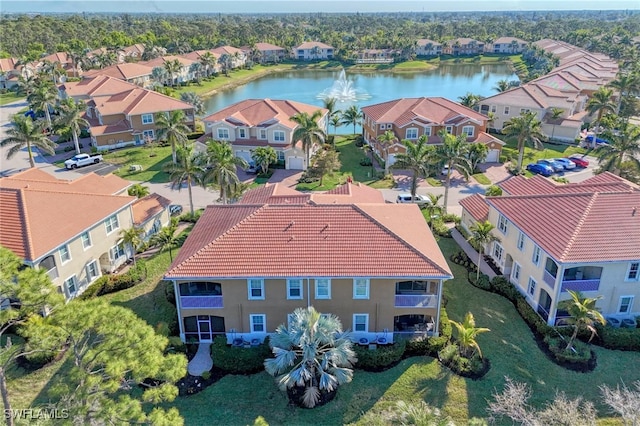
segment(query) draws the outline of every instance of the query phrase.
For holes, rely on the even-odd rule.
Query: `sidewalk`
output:
[[[451,234],[453,238],[472,261],[476,264],[478,257],[478,253],[464,238],[457,229],[453,228],[451,230]],[[480,271],[488,276],[491,281],[496,275],[496,274],[482,258],[480,264]]]

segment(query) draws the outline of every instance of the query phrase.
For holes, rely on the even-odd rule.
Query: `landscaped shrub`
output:
[[[187,134],[187,139],[190,140],[194,140],[204,135],[204,132],[192,132]]]
[[[177,336],[168,336],[169,342],[167,346],[167,352],[172,353],[182,353],[186,354],[187,350],[186,344]]]
[[[264,360],[272,356],[267,339],[262,344],[248,348],[231,346],[226,344],[226,337],[220,336],[215,338],[211,347],[212,357],[215,361],[215,365],[222,370],[231,374],[252,374],[264,370]]]
[[[467,358],[460,355],[460,350],[457,344],[451,343],[438,352],[438,357],[439,361],[460,376],[477,379],[485,375],[489,368],[489,364],[487,359],[480,358],[477,354],[471,358]]]
[[[450,229],[446,226],[442,220],[438,219],[434,220],[431,225],[432,227],[432,232],[437,235],[443,237],[449,237],[451,236],[450,231]]]
[[[587,344],[578,340],[574,341],[573,346],[573,350],[565,350],[567,342],[559,337],[546,336],[543,341],[548,345],[548,349],[560,365],[573,370],[585,372],[593,370],[595,366],[595,358]]]
[[[448,213],[443,215],[442,214],[442,218],[443,222],[448,223],[454,223],[459,224],[461,220],[460,216],[457,215],[452,213]]]
[[[470,239],[470,235],[466,229],[459,223],[457,223],[455,227],[465,239],[466,240]]]
[[[491,285],[489,277],[485,274],[481,273],[479,279],[476,281],[477,274],[473,271],[469,271],[468,275],[468,279],[471,284],[481,289],[489,291],[491,290]]]
[[[531,329],[540,336],[545,336],[550,334],[554,327],[549,326],[535,311],[528,303],[522,295],[518,295],[516,299],[515,306],[520,315]]]
[[[622,328],[604,327],[600,325],[596,326],[598,335],[594,340],[594,342],[608,349],[631,351],[640,351],[640,329],[636,328]]]
[[[365,157],[361,159],[359,163],[362,166],[369,167],[372,165],[372,161],[370,157]]]
[[[183,214],[179,216],[179,221],[182,222],[196,223],[201,216],[204,210],[202,209],[198,209],[200,210],[195,210],[193,215],[189,212],[183,213]]]
[[[504,296],[511,301],[515,303],[516,300],[519,293],[508,280],[508,279],[501,275],[500,275],[493,278],[491,282],[492,287],[494,291]]]
[[[402,359],[406,348],[407,340],[401,339],[391,345],[379,346],[374,350],[370,350],[368,346],[354,345],[353,348],[357,356],[358,361],[355,365],[356,368],[368,371],[383,371],[393,366]]]
[[[129,288],[142,281],[146,278],[146,262],[142,259],[137,261],[136,265],[132,267],[129,271],[123,274],[104,275],[95,280],[78,298],[81,300],[87,300],[95,297]]]

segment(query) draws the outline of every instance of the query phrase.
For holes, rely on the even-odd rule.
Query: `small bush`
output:
[[[517,297],[519,293],[508,280],[508,279],[503,276],[499,275],[494,278],[491,282],[491,285],[494,291],[504,296],[511,301],[515,302]]]
[[[461,220],[461,218],[455,214],[451,213],[447,213],[447,214],[442,215],[441,219],[442,217],[443,222],[448,223],[454,223],[459,224]]]
[[[272,355],[267,339],[260,345],[249,348],[228,346],[226,342],[226,337],[220,336],[215,338],[211,348],[213,358],[217,367],[226,372],[232,374],[252,374],[264,370],[264,360]]]
[[[485,194],[487,196],[501,196],[503,193],[502,189],[499,186],[495,185],[491,185],[486,189]]]
[[[515,305],[517,310],[526,323],[527,323],[534,333],[536,333],[540,336],[545,336],[550,334],[553,328],[546,323],[536,312],[529,304],[523,296],[519,295],[516,300]]]
[[[566,342],[558,337],[545,336],[544,341],[548,346],[549,349],[558,362],[565,364],[582,364],[587,365],[591,359],[591,351],[588,345],[576,339],[573,344],[575,351],[569,350],[565,350]]]
[[[99,296],[115,292],[132,287],[146,278],[146,262],[142,259],[136,262],[138,263],[127,272],[123,274],[104,275],[100,277],[83,292],[78,298],[81,300],[87,300]]]
[[[205,381],[210,379],[211,377],[211,373],[210,371],[206,371],[202,373],[201,376]]]
[[[367,157],[365,157],[361,159],[359,163],[362,166],[370,166],[372,165],[372,161],[371,158]]]
[[[169,341],[167,348],[167,352],[172,353],[182,353],[186,354],[187,350],[186,344],[177,336],[170,336],[169,339],[168,337]]]
[[[204,135],[204,132],[192,132],[187,134],[187,139],[190,140],[194,140]]]
[[[438,359],[455,373],[463,377],[480,378],[488,371],[489,365],[487,360],[475,355],[471,358],[467,358],[460,355],[460,350],[458,344],[452,343],[443,348],[438,354]]]
[[[607,349],[631,351],[640,351],[640,329],[636,328],[617,328],[597,326],[598,338],[596,342]]]
[[[391,367],[401,360],[406,348],[407,341],[402,339],[392,345],[378,346],[375,350],[371,350],[366,346],[354,345],[354,350],[357,356],[358,361],[355,365],[356,368],[368,371],[382,371]]]
[[[194,212],[193,216],[190,212],[183,213],[183,214],[179,216],[179,221],[182,222],[196,223],[201,216],[203,212],[203,209],[200,209],[195,211]]]
[[[443,237],[450,237],[450,229],[446,226],[442,220],[438,219],[433,221],[432,226],[432,232],[437,235]]]

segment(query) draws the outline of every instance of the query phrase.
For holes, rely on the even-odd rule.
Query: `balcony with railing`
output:
[[[435,308],[437,303],[437,295],[431,294],[395,294],[395,307],[406,307],[429,308]]]
[[[222,287],[220,283],[210,282],[189,282],[179,284],[180,302],[180,307],[183,309],[216,309],[223,308],[223,304]]]
[[[552,275],[552,274],[545,270],[543,276],[543,281],[547,284],[553,289],[555,286],[556,277]]]
[[[223,308],[223,296],[201,295],[203,296],[180,296],[180,305],[182,309],[206,309],[210,308],[215,309]]]
[[[570,268],[565,270],[562,281],[561,292],[566,292],[570,290],[583,292],[588,291],[598,291],[603,267],[587,266],[580,267]]]

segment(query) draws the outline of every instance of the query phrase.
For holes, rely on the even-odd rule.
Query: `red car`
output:
[[[564,157],[567,158],[575,163],[577,167],[584,168],[588,167],[589,163],[589,161],[580,156],[574,155],[575,156]]]

